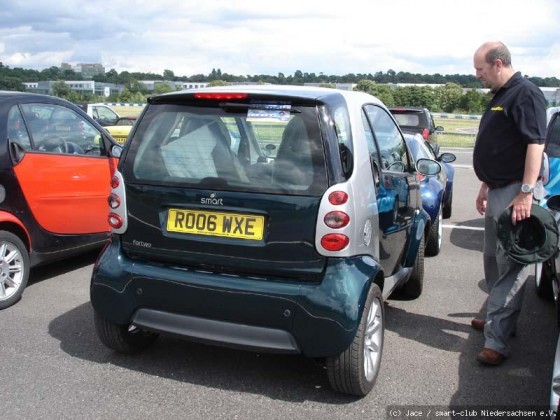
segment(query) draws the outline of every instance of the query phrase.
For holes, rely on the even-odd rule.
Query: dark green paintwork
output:
[[[324,276],[321,282],[313,284],[267,278],[255,279],[201,272],[168,266],[151,264],[131,260],[122,253],[118,237],[114,238],[112,242],[101,254],[94,269],[91,286],[91,300],[95,309],[109,320],[118,324],[128,324],[137,308],[144,307],[204,318],[249,325],[281,329],[292,334],[303,354],[309,357],[320,357],[333,356],[343,351],[354,338],[370,283],[379,271],[379,266],[370,257],[337,258],[328,260]]]

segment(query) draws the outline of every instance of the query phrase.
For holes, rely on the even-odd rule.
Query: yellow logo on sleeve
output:
[[[504,110],[502,106],[495,106],[497,107],[493,107],[492,106],[491,111],[496,112],[503,112],[503,110]]]

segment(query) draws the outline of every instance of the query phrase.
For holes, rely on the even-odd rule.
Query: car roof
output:
[[[69,106],[79,108],[76,105],[65,99],[54,96],[40,94],[28,92],[14,91],[0,91],[0,104],[3,106],[11,106],[15,103],[22,102],[29,103],[37,101],[37,102],[46,103],[65,106]]]
[[[554,114],[560,112],[560,107],[551,107],[547,108],[547,124],[549,123],[551,119]]]
[[[10,91],[0,90],[0,97],[5,98],[3,99],[10,98],[34,98],[49,99],[60,100],[60,98],[51,96],[28,92],[14,91]]]
[[[198,93],[210,92],[241,93],[268,95],[310,99],[315,100],[323,100],[328,97],[337,96],[341,96],[345,98],[347,102],[360,101],[376,103],[383,103],[377,98],[364,92],[343,90],[321,87],[286,85],[237,85],[235,86],[220,86],[190,89],[174,92],[167,93],[149,98],[148,102],[156,102],[160,99],[174,97],[180,97],[184,95],[192,95]]]
[[[415,134],[409,133],[407,133],[403,132],[403,136],[407,142],[408,141],[425,142],[425,141],[422,136],[418,133],[413,133]]]

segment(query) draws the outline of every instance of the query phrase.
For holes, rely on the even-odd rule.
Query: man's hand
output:
[[[511,204],[512,208],[512,224],[515,225],[517,221],[520,221],[530,217],[531,215],[531,208],[533,200],[532,201],[533,195],[520,192],[514,199]]]
[[[476,199],[476,208],[480,215],[481,215],[485,214],[488,195],[488,188],[486,184],[482,182],[478,195]]]

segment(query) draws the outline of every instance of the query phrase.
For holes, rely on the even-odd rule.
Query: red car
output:
[[[116,168],[121,148],[101,126],[76,106],[59,98],[28,93],[0,91],[0,310],[10,306],[19,300],[27,283],[32,267],[89,251],[104,244],[109,235],[107,201],[110,190],[110,180]]]

